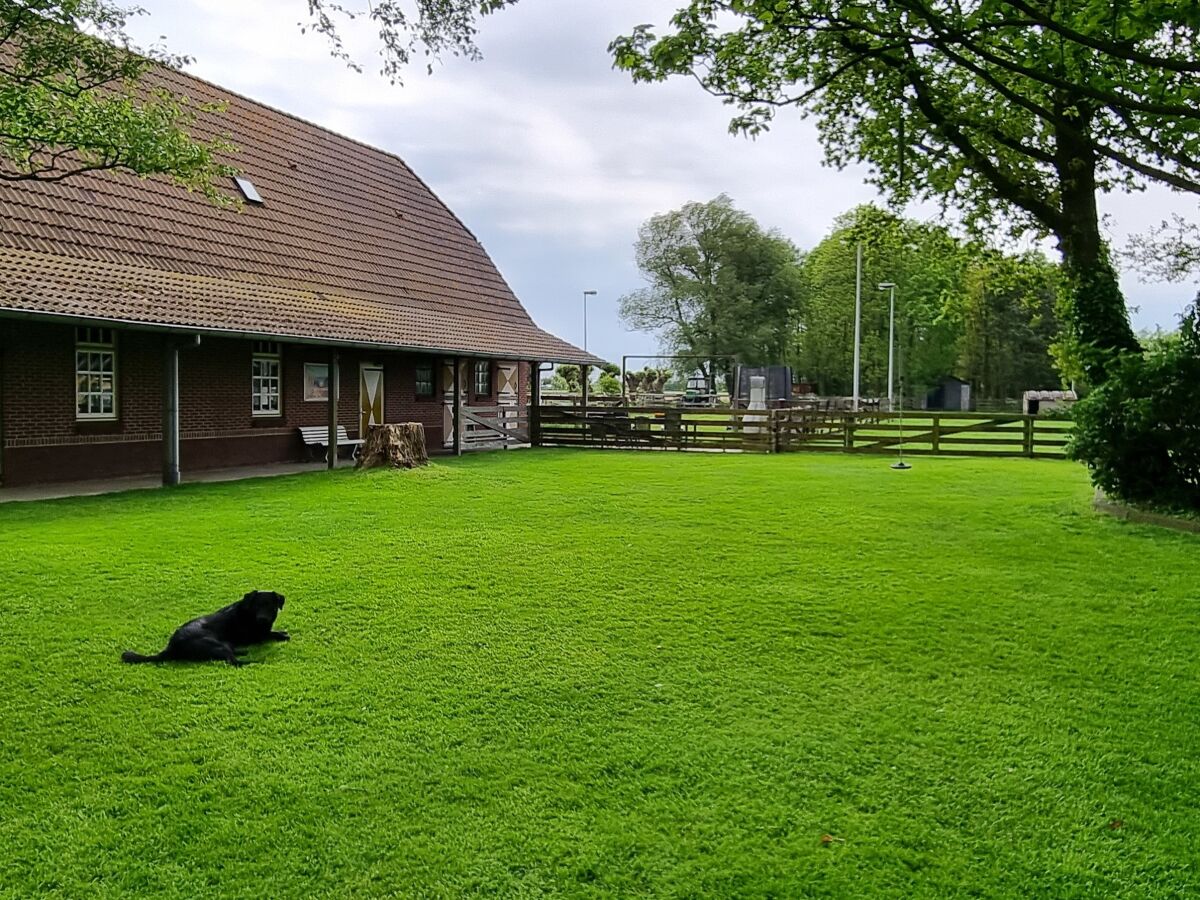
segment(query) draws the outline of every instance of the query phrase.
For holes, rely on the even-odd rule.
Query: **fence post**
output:
[[[936,455],[940,449],[940,417],[934,413],[931,431],[931,437],[932,453]]]
[[[852,452],[854,448],[854,436],[855,414],[843,412],[841,418],[843,432],[844,452]]]
[[[770,411],[770,439],[769,452],[774,453],[780,452],[780,425],[781,419],[780,414],[782,410],[776,409]]]
[[[1035,418],[1031,415],[1027,415],[1024,424],[1024,433],[1025,455],[1032,458],[1034,454],[1035,432]]]

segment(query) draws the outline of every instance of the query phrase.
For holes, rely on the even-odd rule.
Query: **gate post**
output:
[[[541,379],[541,361],[535,361],[530,363],[529,369],[531,382],[529,395],[530,399],[529,418],[530,444],[535,447],[540,445],[541,439],[540,431]]]
[[[327,468],[331,470],[336,468],[338,463],[338,405],[340,381],[339,360],[339,354],[337,348],[331,348],[328,366],[328,416],[327,423],[328,427],[327,438],[328,449],[327,462]]]
[[[461,384],[462,374],[462,360],[457,355],[454,359],[453,394],[453,451],[455,456],[462,456],[462,437],[463,427],[461,411],[462,403],[462,388]]]

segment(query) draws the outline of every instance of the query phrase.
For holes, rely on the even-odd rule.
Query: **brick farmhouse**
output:
[[[154,76],[175,92],[225,107],[222,113],[200,113],[194,131],[204,137],[228,133],[244,183],[228,185],[239,206],[220,207],[161,178],[143,179],[117,172],[90,173],[58,182],[0,182],[0,480],[6,485],[163,472],[168,483],[187,470],[304,459],[307,452],[298,427],[329,425],[332,412],[352,439],[376,422],[423,422],[431,450],[455,444],[455,406],[520,407],[529,401],[531,367],[541,362],[597,363],[595,358],[537,327],[474,236],[401,159],[181,73],[166,70]],[[332,370],[340,390],[328,390]]]

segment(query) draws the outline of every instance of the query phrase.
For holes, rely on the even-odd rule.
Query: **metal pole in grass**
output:
[[[905,437],[903,411],[904,399],[903,345],[901,341],[901,351],[899,355],[899,385],[900,389],[899,404],[899,441],[897,446],[899,456],[898,461],[890,467],[896,470],[907,470],[913,468],[904,461],[903,450]]]
[[[889,322],[887,388],[888,408],[889,412],[894,411],[894,392],[893,388],[894,356],[895,341],[894,337],[895,323],[895,312],[896,284],[892,282],[885,282],[878,285],[880,291],[890,291],[889,314]]]
[[[863,246],[860,240],[856,246],[856,284],[855,307],[853,360],[853,381],[852,412],[858,413],[860,398],[860,370],[861,336],[862,286]]]

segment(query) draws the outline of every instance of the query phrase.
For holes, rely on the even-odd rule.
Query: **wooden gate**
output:
[[[470,407],[463,405],[460,410],[463,420],[462,447],[464,451],[471,450],[498,449],[510,446],[525,445],[530,442],[528,410],[518,406]]]

